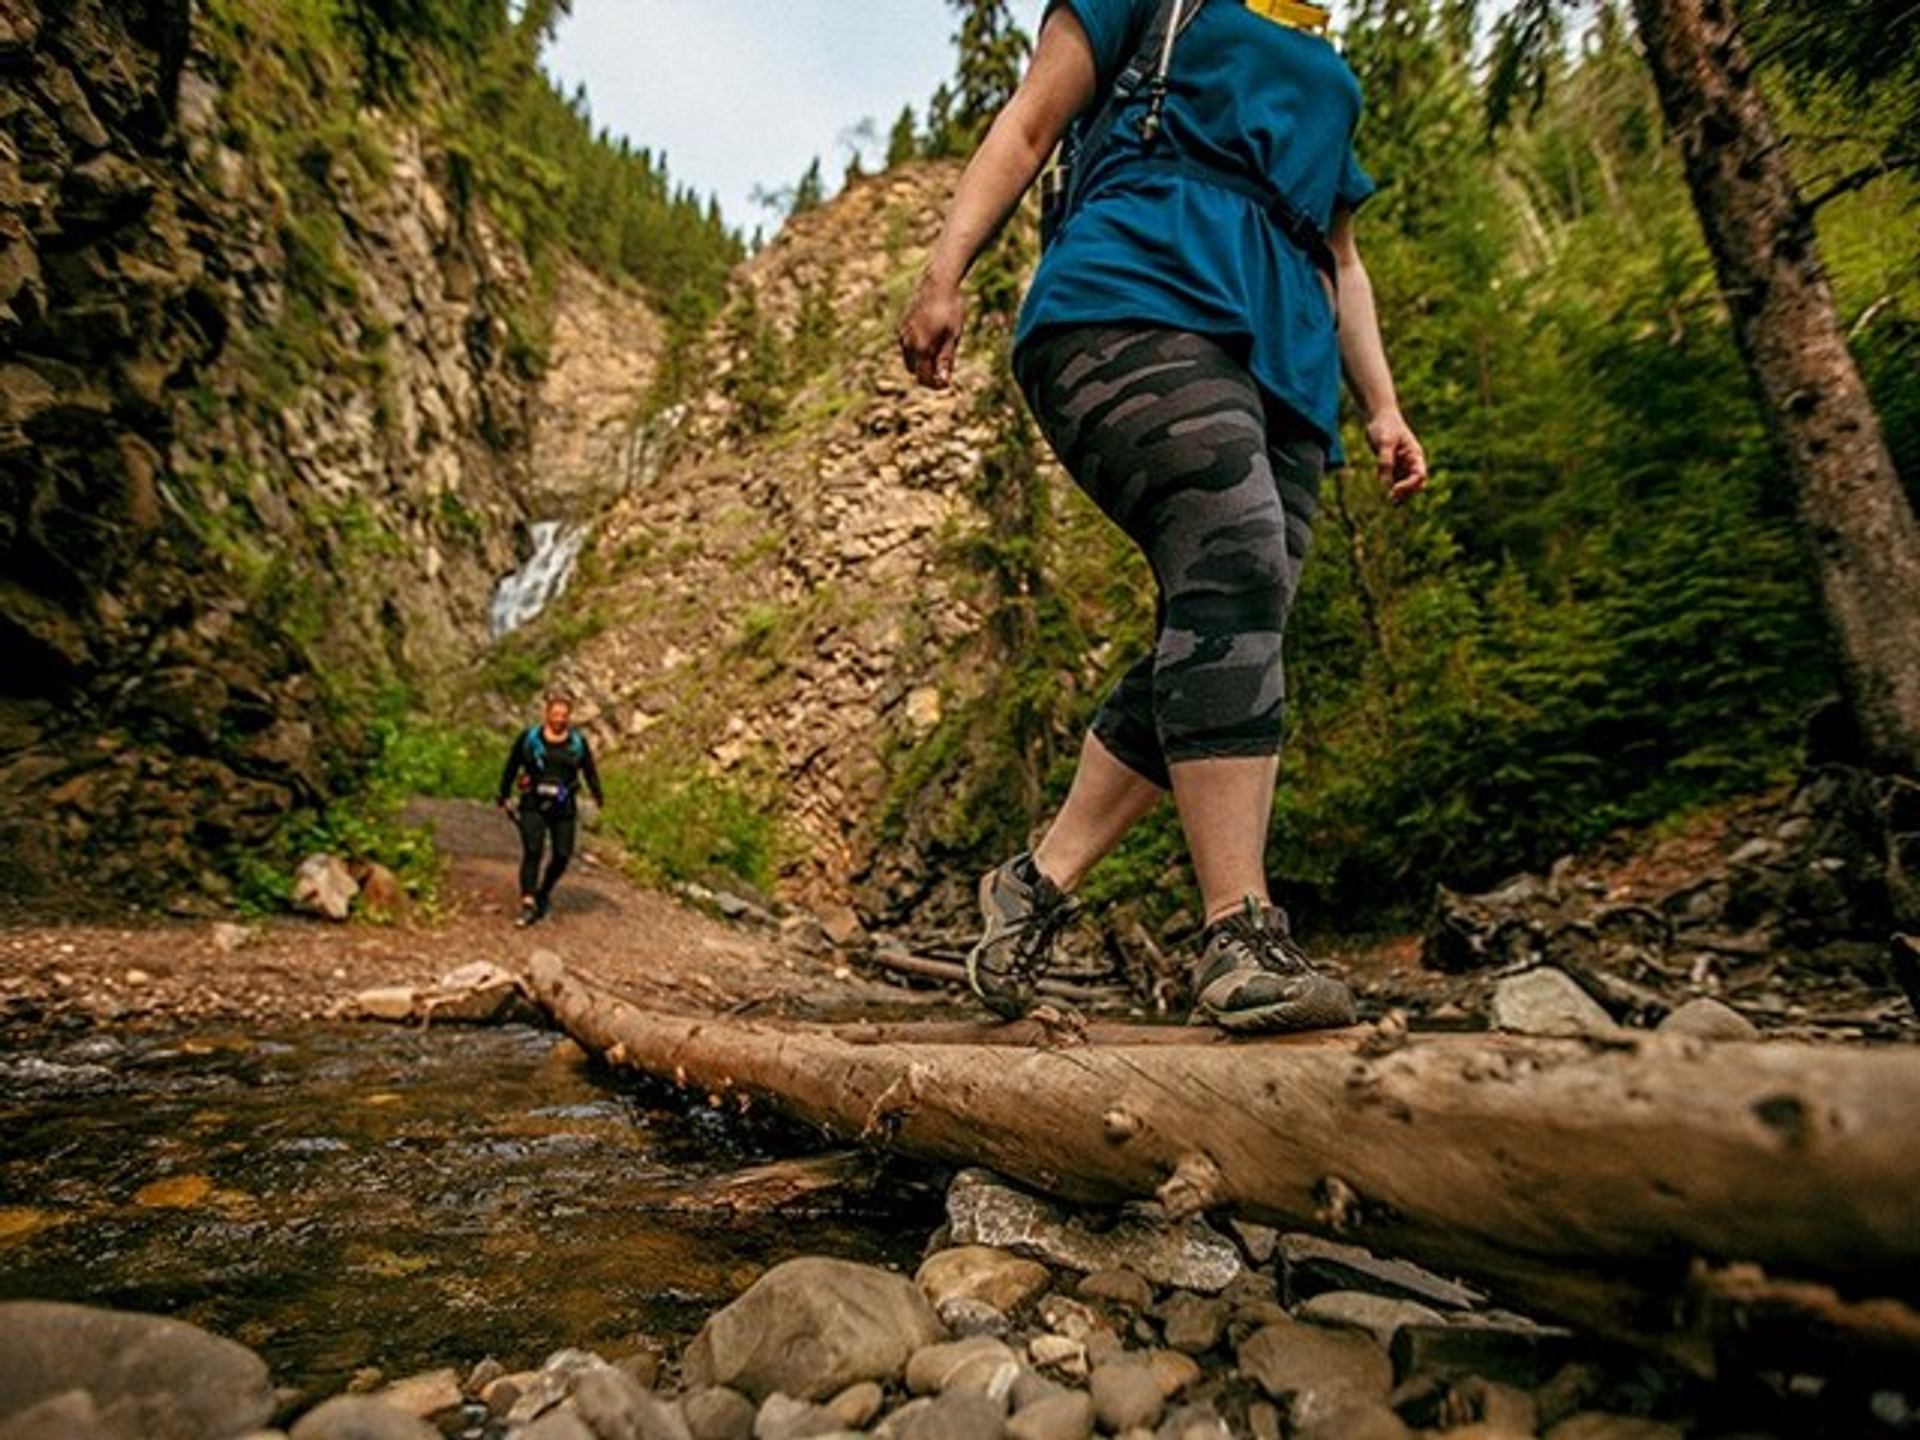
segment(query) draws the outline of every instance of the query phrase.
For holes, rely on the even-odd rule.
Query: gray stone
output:
[[[1018,1376],[1020,1365],[1015,1353],[1000,1339],[982,1336],[931,1345],[915,1351],[905,1366],[905,1383],[910,1394],[924,1395],[964,1389],[1005,1398]]]
[[[863,1430],[879,1414],[884,1402],[884,1392],[879,1385],[871,1381],[862,1381],[848,1387],[828,1402],[826,1406],[847,1430]]]
[[[344,860],[331,854],[314,854],[304,858],[294,873],[289,900],[299,911],[337,922],[345,921],[349,917],[353,902],[359,893],[359,886]]]
[[[951,1299],[967,1299],[982,1302],[1007,1315],[1046,1291],[1052,1279],[1045,1265],[994,1247],[973,1245],[950,1248],[927,1257],[915,1279],[936,1309]]]
[[[0,1417],[15,1417],[78,1390],[88,1403],[67,1402],[69,1413],[80,1416],[90,1406],[93,1418],[81,1421],[112,1440],[224,1440],[263,1427],[275,1410],[275,1398],[265,1362],[246,1348],[175,1320],[60,1303],[27,1301],[0,1304]]]
[[[517,1440],[601,1440],[581,1417],[569,1399],[549,1410],[523,1428],[511,1432]]]
[[[601,1364],[582,1373],[575,1382],[571,1403],[580,1417],[601,1440],[691,1440],[689,1429],[680,1410],[647,1391],[632,1375],[613,1365]]]
[[[1028,1356],[1035,1367],[1053,1370],[1072,1379],[1084,1378],[1088,1371],[1087,1349],[1083,1341],[1071,1337],[1054,1334],[1035,1336],[1028,1344]]]
[[[1444,1379],[1460,1379],[1475,1375],[1528,1389],[1541,1384],[1570,1358],[1574,1337],[1569,1330],[1537,1325],[1518,1316],[1492,1314],[1458,1318],[1444,1324],[1403,1324],[1395,1333],[1391,1352],[1396,1375],[1404,1378],[1417,1372]]]
[[[1129,1206],[1111,1227],[1097,1230],[1050,1202],[1009,1187],[985,1170],[966,1170],[957,1176],[948,1194],[948,1219],[955,1243],[989,1245],[1084,1273],[1111,1268],[1133,1270],[1152,1284],[1215,1293],[1223,1289],[1244,1269],[1238,1246],[1198,1218],[1170,1223],[1156,1205]]]
[[[984,1394],[955,1391],[918,1406],[904,1407],[890,1431],[893,1440],[1000,1440],[1005,1428],[1005,1413],[1001,1405]]]
[[[681,1409],[692,1440],[751,1440],[757,1412],[752,1402],[738,1392],[725,1387],[715,1386],[693,1391],[681,1400]]]
[[[112,1433],[102,1427],[100,1417],[91,1397],[85,1391],[73,1390],[49,1398],[0,1421],[0,1440],[112,1440]]]
[[[1248,1257],[1254,1264],[1263,1265],[1273,1258],[1277,1244],[1279,1232],[1272,1227],[1232,1218],[1229,1222],[1229,1227],[1240,1241]]]
[[[981,1336],[1005,1337],[1012,1330],[1012,1323],[1006,1314],[984,1301],[963,1297],[955,1297],[938,1302],[935,1307],[937,1316],[948,1332],[958,1338]]]
[[[505,1417],[510,1425],[525,1425],[554,1410],[571,1397],[579,1380],[594,1370],[611,1368],[599,1356],[584,1350],[569,1348],[554,1352],[539,1371],[525,1377],[525,1383],[518,1385],[519,1393]],[[514,1376],[507,1379],[517,1381],[524,1377]]]
[[[1205,1402],[1181,1407],[1170,1414],[1161,1422],[1156,1432],[1155,1440],[1231,1440],[1232,1432],[1212,1405]]]
[[[1009,1440],[1088,1440],[1094,1425],[1094,1403],[1088,1395],[1080,1391],[1058,1390],[1056,1392],[1018,1410],[1005,1427]]]
[[[1412,1431],[1382,1400],[1336,1391],[1332,1392],[1310,1392],[1295,1401],[1292,1412],[1291,1440],[1411,1440]]]
[[[1267,1325],[1241,1342],[1237,1351],[1238,1367],[1275,1399],[1346,1392],[1361,1398],[1384,1399],[1392,1383],[1393,1370],[1379,1347],[1364,1335],[1292,1321],[1282,1321]]]
[[[1346,1327],[1366,1332],[1384,1349],[1389,1348],[1397,1331],[1406,1324],[1444,1323],[1440,1314],[1431,1308],[1413,1301],[1388,1298],[1361,1291],[1328,1291],[1310,1298],[1296,1308],[1295,1317],[1318,1324]]]
[[[424,1420],[431,1420],[458,1410],[464,1399],[456,1372],[448,1367],[406,1377],[383,1388],[374,1397],[398,1410]]]
[[[1131,1360],[1122,1360],[1100,1365],[1091,1375],[1089,1389],[1096,1418],[1102,1429],[1117,1433],[1135,1428],[1150,1428],[1158,1422],[1164,1410],[1165,1398],[1157,1378],[1147,1365]]]
[[[690,1386],[726,1385],[757,1401],[778,1390],[808,1400],[824,1399],[861,1380],[891,1381],[899,1377],[911,1353],[942,1338],[940,1323],[918,1287],[901,1275],[845,1261],[811,1257],[789,1261],[773,1268],[736,1300],[708,1320],[686,1352],[682,1371]]]
[[[809,1440],[814,1437],[838,1433],[848,1428],[834,1413],[826,1408],[779,1393],[767,1397],[758,1410],[752,1431],[754,1440]]]
[[[1709,997],[1698,997],[1684,1003],[1668,1014],[1656,1027],[1657,1033],[1687,1036],[1717,1042],[1751,1041],[1758,1038],[1760,1033],[1752,1021],[1730,1006]]]
[[[423,1419],[373,1396],[341,1395],[328,1400],[307,1414],[292,1429],[289,1440],[439,1440],[440,1431]]]
[[[1016,1412],[1043,1399],[1067,1392],[1066,1387],[1031,1368],[1023,1367],[1010,1392],[1011,1409]]]
[[[1301,1233],[1282,1235],[1278,1248],[1286,1302],[1295,1305],[1313,1295],[1330,1290],[1361,1290],[1384,1296],[1415,1300],[1441,1311],[1469,1310],[1485,1299],[1475,1291],[1404,1261],[1379,1258],[1364,1248]]]
[[[1195,1355],[1204,1354],[1218,1344],[1231,1311],[1230,1305],[1223,1299],[1181,1293],[1170,1298],[1160,1309],[1166,1344],[1176,1350]]]
[[[1491,1023],[1497,1029],[1529,1035],[1610,1038],[1620,1033],[1612,1017],[1565,972],[1546,965],[1503,978],[1495,985],[1491,1001]]]
[[[1077,1287],[1077,1292],[1082,1298],[1115,1303],[1135,1313],[1143,1313],[1151,1307],[1153,1296],[1152,1288],[1142,1276],[1128,1269],[1104,1269],[1084,1276]]]
[[[1104,1314],[1089,1304],[1063,1295],[1053,1294],[1044,1298],[1036,1309],[1039,1321],[1051,1331],[1082,1341],[1090,1341],[1095,1335],[1112,1333],[1112,1327]]]
[[[1147,1354],[1146,1363],[1154,1375],[1164,1396],[1170,1398],[1182,1392],[1200,1379],[1203,1373],[1199,1364],[1191,1355],[1173,1349],[1154,1349]]]

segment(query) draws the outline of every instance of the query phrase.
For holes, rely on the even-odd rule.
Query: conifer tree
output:
[[[903,108],[890,133],[886,162],[887,167],[891,168],[909,162],[919,155],[919,140],[916,128],[916,117],[912,106],[908,105]]]
[[[954,142],[961,150],[971,150],[1018,85],[1031,47],[1029,37],[1015,22],[1007,0],[949,0],[960,16],[960,26],[953,38],[958,52],[953,107]]]
[[[789,211],[789,215],[800,215],[819,207],[825,199],[824,183],[821,160],[816,156],[802,176],[795,189]]]

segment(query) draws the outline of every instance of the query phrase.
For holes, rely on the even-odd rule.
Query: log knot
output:
[[[1157,1189],[1156,1196],[1171,1220],[1178,1221],[1216,1207],[1224,1200],[1224,1179],[1217,1163],[1205,1152],[1195,1151],[1180,1156],[1170,1177]]]

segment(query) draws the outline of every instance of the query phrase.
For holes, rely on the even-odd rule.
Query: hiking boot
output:
[[[969,987],[987,1008],[1007,1020],[1022,1018],[1031,1002],[1039,979],[1048,966],[1057,934],[1077,913],[1073,902],[1023,854],[984,875],[978,887],[984,931],[968,955],[966,966]]]
[[[521,899],[519,912],[515,922],[516,928],[527,928],[537,923],[544,917],[544,908],[534,896],[525,896]]]
[[[1291,935],[1288,917],[1279,906],[1263,905],[1249,895],[1242,910],[1211,924],[1195,977],[1196,1002],[1190,1023],[1211,1024],[1230,1031],[1290,1031],[1346,1026],[1357,1020],[1354,996],[1344,983],[1320,972]]]

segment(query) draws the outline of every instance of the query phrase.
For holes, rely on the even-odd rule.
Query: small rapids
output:
[[[556,520],[534,522],[530,528],[535,552],[521,568],[499,580],[490,606],[489,621],[490,635],[496,640],[532,620],[566,589],[587,536],[587,526]]]
[[[495,1355],[515,1369],[568,1345],[615,1350],[640,1335],[675,1344],[769,1265],[805,1252],[911,1265],[931,1217],[923,1195],[814,1200],[803,1211],[736,1215],[702,1188],[770,1157],[766,1143],[704,1108],[688,1111],[663,1094],[588,1066],[552,1035],[526,1028],[405,1030],[385,1027],[309,1026],[275,1033],[57,1037],[0,1054],[0,1299],[62,1299],[177,1316],[257,1348],[282,1383],[325,1394],[370,1364],[393,1376]]]

